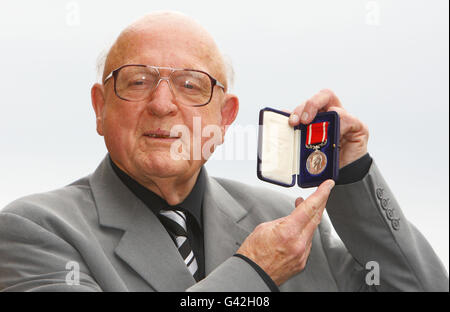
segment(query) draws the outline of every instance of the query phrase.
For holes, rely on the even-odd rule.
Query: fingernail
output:
[[[293,113],[294,114],[291,114],[290,118],[289,118],[292,124],[293,123],[297,123],[299,120],[299,116],[297,114]]]
[[[334,180],[330,180],[328,183],[329,190],[331,191],[335,185],[335,184]]]
[[[307,112],[303,112],[302,117],[302,121],[306,122],[308,120],[309,114]]]

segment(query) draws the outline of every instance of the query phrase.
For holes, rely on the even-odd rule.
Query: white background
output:
[[[257,125],[259,108],[269,107],[292,109],[324,87],[334,90],[347,110],[369,125],[370,133],[369,150],[390,186],[408,219],[418,227],[427,238],[448,269],[449,257],[449,173],[448,120],[449,102],[449,17],[447,0],[389,0],[239,1],[83,1],[2,1],[0,13],[0,90],[1,102],[0,125],[0,208],[24,195],[58,188],[92,172],[106,153],[102,138],[95,133],[95,120],[90,101],[90,88],[97,78],[95,63],[100,52],[109,46],[124,27],[147,12],[165,9],[181,11],[195,18],[213,34],[222,50],[233,61],[236,77],[233,91],[240,97],[240,111],[236,124],[243,126]],[[251,153],[243,160],[210,160],[207,164],[209,174],[260,185],[305,198],[312,190],[286,189],[259,181],[256,176],[256,146],[254,140],[249,139]],[[222,149],[234,143],[231,137]]]

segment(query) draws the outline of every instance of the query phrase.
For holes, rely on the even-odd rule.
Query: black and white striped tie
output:
[[[176,245],[188,269],[195,279],[198,281],[198,264],[188,240],[186,222],[186,215],[182,211],[178,210],[161,210],[159,214],[161,221],[173,238]]]

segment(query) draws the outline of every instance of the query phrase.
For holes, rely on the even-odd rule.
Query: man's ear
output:
[[[225,98],[221,109],[222,120],[221,124],[222,136],[222,143],[224,140],[225,133],[228,128],[234,121],[236,119],[239,108],[239,101],[237,96],[232,94],[225,94]]]
[[[92,86],[91,91],[91,99],[92,105],[96,115],[96,127],[97,133],[101,136],[103,136],[103,112],[105,100],[104,95],[104,88],[102,84],[97,83]]]

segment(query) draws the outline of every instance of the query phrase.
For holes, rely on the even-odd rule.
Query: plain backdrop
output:
[[[297,196],[307,197],[314,189],[284,188],[262,182],[256,178],[256,148],[254,131],[260,109],[267,106],[282,109],[292,109],[322,89],[330,88],[337,94],[346,109],[367,124],[370,130],[369,151],[376,162],[408,219],[422,231],[448,270],[449,254],[449,149],[448,145],[449,121],[449,2],[445,0],[389,0],[231,1],[113,1],[109,0],[91,1],[32,1],[2,1],[0,12],[0,96],[1,102],[0,125],[0,208],[23,195],[56,189],[92,172],[107,153],[102,138],[96,134],[94,114],[90,102],[90,88],[97,78],[96,59],[112,43],[123,28],[146,13],[156,10],[176,10],[192,16],[211,32],[223,52],[234,63],[235,81],[232,91],[240,97],[240,112],[235,124],[249,129],[245,142],[245,152],[230,132],[222,150],[244,153],[243,157],[219,160],[214,157],[206,165],[210,175],[224,177],[266,187]]]

